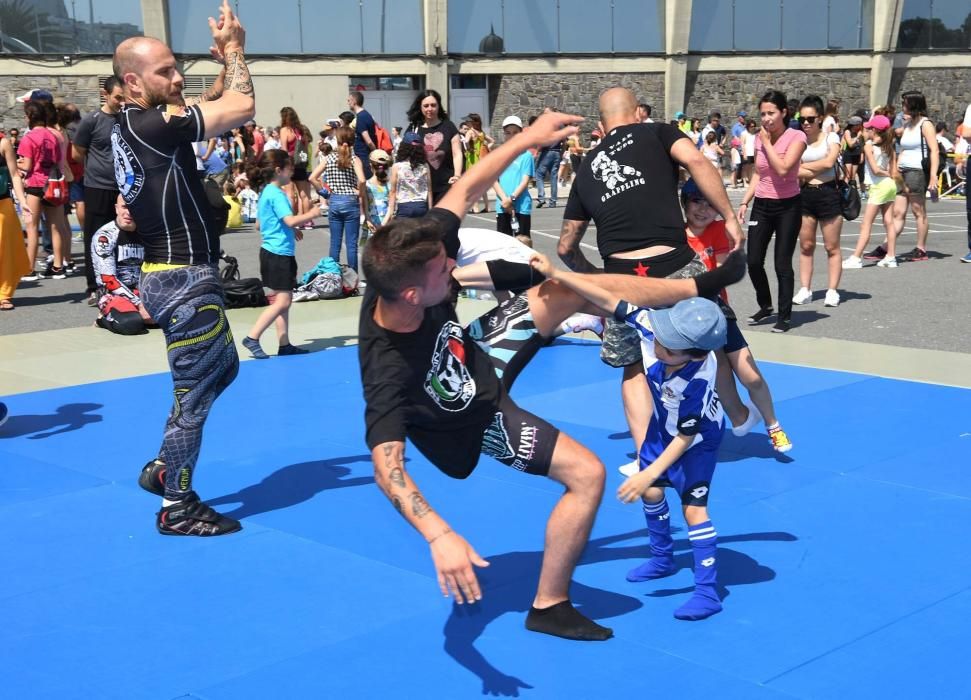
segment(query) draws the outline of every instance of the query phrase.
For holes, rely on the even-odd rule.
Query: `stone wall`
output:
[[[597,105],[599,94],[606,88],[620,86],[630,88],[639,100],[651,105],[655,117],[664,114],[664,73],[628,74],[610,73],[552,74],[508,74],[492,77],[490,81],[490,109],[492,114],[491,133],[495,135],[501,134],[501,122],[506,116],[517,115],[525,122],[529,116],[541,114],[546,106],[556,110],[586,116],[586,121],[580,130],[587,137],[598,121]]]
[[[943,68],[939,69],[894,69],[891,80],[890,103],[900,109],[902,92],[917,90],[923,93],[927,102],[929,117],[935,121],[945,120],[953,137],[955,124],[964,117],[965,111],[971,102],[971,69]]]
[[[16,102],[17,97],[32,89],[46,89],[51,92],[56,101],[74,102],[82,113],[99,108],[100,104],[100,81],[103,76],[39,77],[20,76],[16,77],[0,77],[0,125],[8,129],[12,127],[24,128],[23,104]]]
[[[845,121],[856,109],[869,108],[870,74],[869,70],[846,70],[842,71],[796,71],[734,72],[730,73],[712,72],[689,72],[685,95],[687,103],[685,111],[690,116],[704,119],[710,111],[719,111],[725,120],[731,122],[739,109],[749,112],[750,117],[757,112],[757,101],[769,89],[779,89],[791,99],[800,99],[811,94],[819,95],[825,101],[833,96],[841,98],[840,116]]]

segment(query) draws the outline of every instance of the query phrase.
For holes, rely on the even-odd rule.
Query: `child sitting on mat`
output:
[[[626,480],[618,490],[618,499],[628,504],[641,497],[649,531],[652,558],[629,572],[628,581],[642,581],[665,577],[676,573],[668,508],[662,488],[672,486],[680,496],[694,558],[695,589],[692,597],[673,614],[678,620],[702,620],[723,609],[716,587],[716,532],[707,514],[707,500],[724,428],[723,412],[715,386],[717,361],[713,350],[723,347],[726,341],[726,321],[717,304],[701,297],[685,300],[668,309],[641,309],[609,294],[582,275],[554,268],[546,257],[536,253],[531,261],[535,269],[549,278],[557,280],[640,332],[646,374],[653,401],[653,412],[639,456],[640,472]]]

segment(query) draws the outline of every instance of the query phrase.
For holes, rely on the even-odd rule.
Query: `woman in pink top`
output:
[[[750,325],[758,324],[773,315],[771,292],[764,264],[769,242],[775,233],[774,263],[779,289],[779,313],[773,332],[786,332],[790,329],[794,281],[793,258],[802,219],[802,207],[798,175],[801,156],[806,149],[807,141],[804,131],[787,128],[790,118],[786,95],[773,89],[763,96],[759,105],[762,126],[755,142],[756,177],[752,177],[737,214],[740,223],[744,223],[749,204],[754,199],[749,223],[748,262],[749,275],[755,289],[759,310],[748,319]]]
[[[27,173],[24,183],[26,198],[26,209],[30,213],[25,218],[27,233],[27,251],[30,264],[30,272],[23,280],[33,281],[41,277],[63,279],[66,275],[62,262],[69,259],[71,234],[63,204],[52,205],[43,198],[51,171],[56,168],[67,178],[71,178],[66,161],[66,147],[48,127],[48,112],[44,103],[33,101],[25,105],[25,113],[30,131],[23,137],[18,145],[18,168]],[[41,212],[50,224],[54,251],[53,260],[43,275],[36,273],[34,267],[38,244]]]

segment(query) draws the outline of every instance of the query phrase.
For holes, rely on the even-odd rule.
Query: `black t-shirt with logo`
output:
[[[459,322],[452,304],[447,301],[426,309],[420,328],[410,333],[397,333],[380,327],[373,318],[378,296],[369,287],[362,304],[359,326],[359,361],[365,401],[366,442],[370,450],[383,443],[408,439],[440,470],[453,477],[466,478],[478,462],[483,433],[492,421],[504,391],[489,357],[474,341]],[[457,238],[460,220],[448,210],[433,209],[428,215],[443,223],[445,238]]]
[[[146,109],[136,106],[126,106],[120,114],[111,136],[115,178],[120,192],[128,205],[144,245],[146,262],[182,265],[212,264],[218,262],[219,242],[211,207],[196,169],[196,159],[192,144],[204,138],[205,129],[202,115],[197,105],[185,108],[171,106]]]
[[[610,131],[594,150],[587,154],[576,176],[564,214],[564,220],[592,221],[596,223],[598,249],[602,257],[654,245],[687,246],[685,226],[677,194],[679,165],[669,157],[671,149],[678,140],[688,137],[673,125],[663,123],[625,125]]]

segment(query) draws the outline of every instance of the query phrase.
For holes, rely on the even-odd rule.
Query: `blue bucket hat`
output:
[[[648,317],[655,337],[665,347],[672,350],[686,350],[695,348],[710,351],[724,346],[727,334],[727,324],[724,316],[717,304],[707,299],[697,297],[678,302],[675,306],[664,309],[648,309]]]
[[[403,137],[403,143],[408,144],[419,144],[424,142],[417,132],[412,131],[407,133]]]

